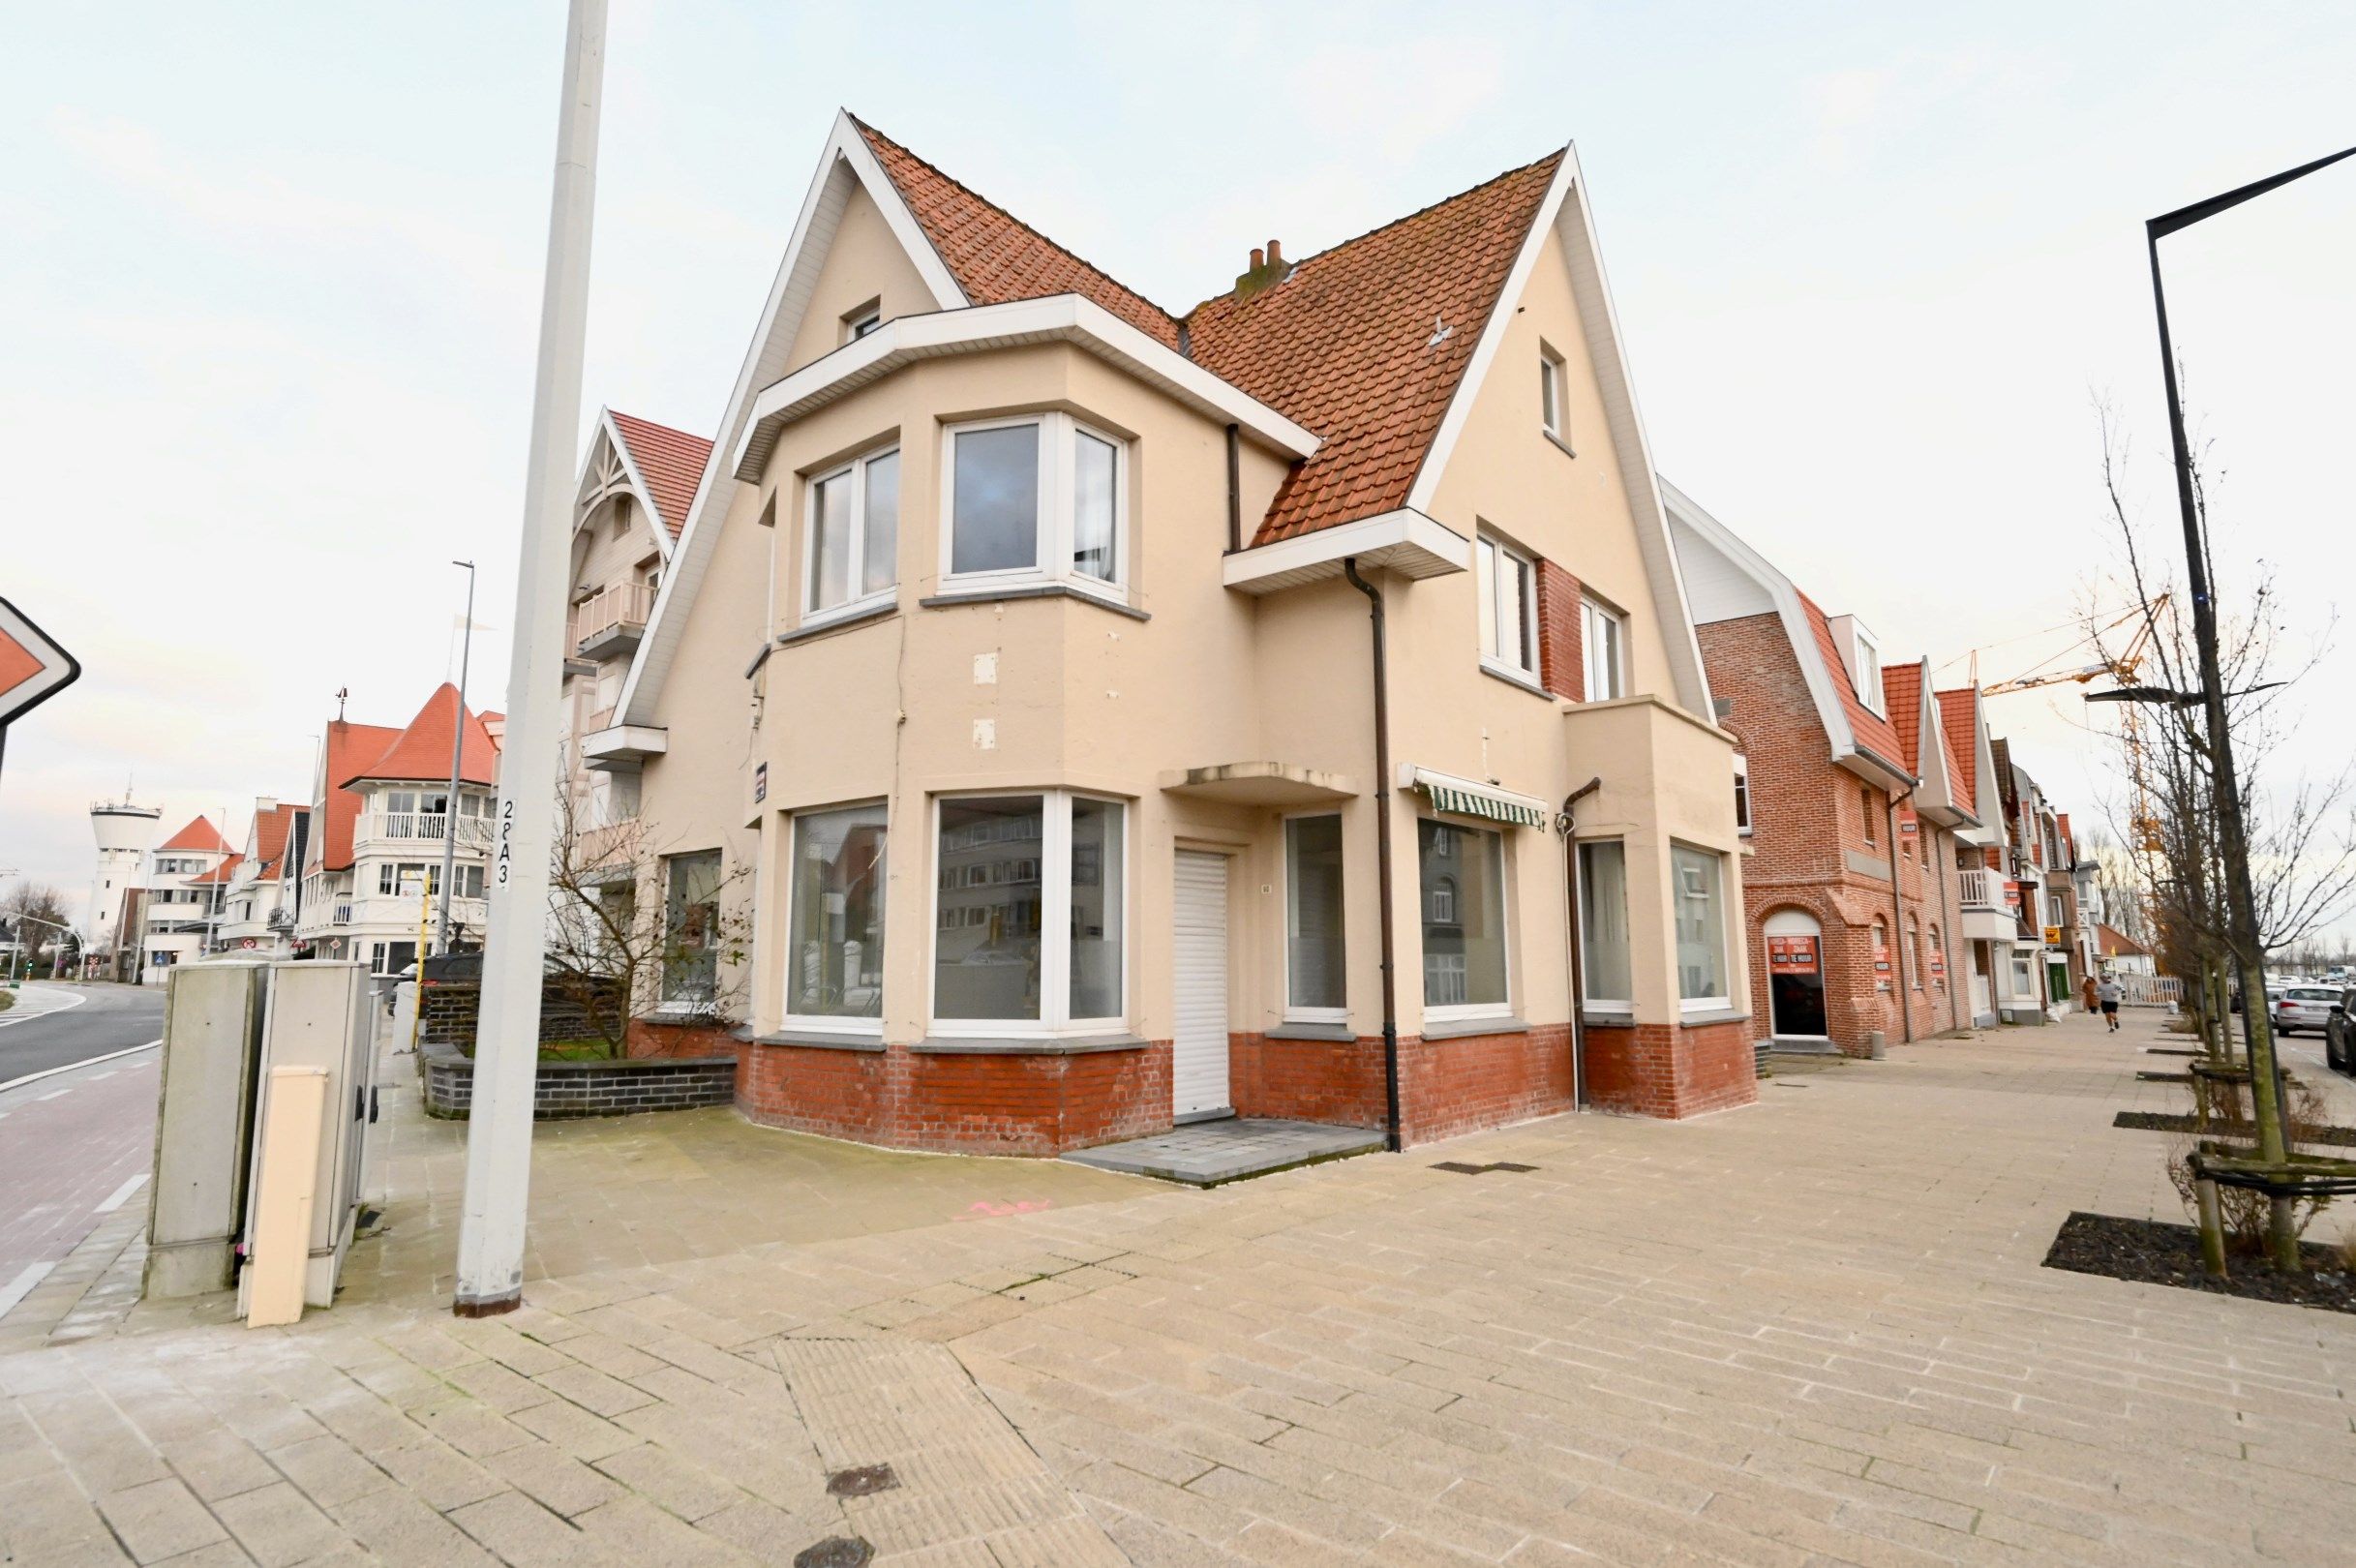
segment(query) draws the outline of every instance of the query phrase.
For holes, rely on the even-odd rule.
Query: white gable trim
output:
[[[579,530],[595,505],[612,494],[610,487],[600,489],[593,497],[590,492],[600,445],[609,446],[623,472],[627,488],[637,501],[662,560],[668,563],[676,544],[628,444],[614,420],[610,407],[601,407],[594,436],[584,460],[576,503],[575,533]]]
[[[1069,342],[1097,355],[1219,423],[1231,423],[1290,459],[1307,458],[1319,444],[1312,433],[1078,294],[1060,294],[995,305],[898,317],[795,372],[757,395],[732,468],[737,479],[757,482],[784,427],[918,360],[1051,342]]]
[[[848,114],[838,111],[720,422],[710,457],[662,583],[646,635],[618,701],[617,723],[650,724],[687,618],[738,490],[729,466],[741,441],[757,390],[780,379],[852,189],[863,189],[902,245],[940,310],[956,310],[969,304]]]
[[[1601,394],[1610,438],[1629,505],[1679,706],[1707,722],[1714,710],[1635,394],[1622,336],[1609,287],[1575,146],[1567,145],[1555,176],[1407,498],[1407,507],[1429,513],[1449,459],[1498,350],[1550,231],[1561,240],[1584,333]]]
[[[1843,764],[1860,753],[1831,671],[1824,659],[1795,585],[1758,552],[1665,479],[1657,480],[1668,516],[1676,528],[1688,529],[1767,591],[1797,660],[1835,761]]]

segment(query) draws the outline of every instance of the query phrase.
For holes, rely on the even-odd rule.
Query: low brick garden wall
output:
[[[481,988],[479,980],[469,973],[448,978],[438,975],[430,968],[421,993],[420,1043],[444,1043],[464,1047],[472,1046],[476,1033]],[[595,1037],[597,1032],[584,1008],[550,985],[544,985],[538,1037],[540,1043]]]
[[[731,1104],[735,1097],[736,1057],[726,1056],[625,1059],[619,1061],[540,1061],[535,1079],[534,1120],[552,1120],[610,1116]],[[441,1119],[467,1119],[471,1109],[474,1061],[452,1044],[432,1042],[421,1045],[419,1059],[427,1114]]]

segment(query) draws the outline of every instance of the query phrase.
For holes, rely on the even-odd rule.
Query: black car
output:
[[[2338,1000],[2331,1005],[2325,1031],[2327,1064],[2332,1070],[2356,1075],[2356,985],[2341,990]]]

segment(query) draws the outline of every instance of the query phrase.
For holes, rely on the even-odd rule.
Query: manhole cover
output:
[[[865,1496],[896,1488],[899,1483],[890,1463],[869,1465],[845,1469],[829,1475],[827,1493],[836,1497]]]
[[[863,1568],[872,1560],[873,1549],[864,1539],[854,1537],[833,1537],[819,1542],[798,1553],[793,1560],[794,1568]]]

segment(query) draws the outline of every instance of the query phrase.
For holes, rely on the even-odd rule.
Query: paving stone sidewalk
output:
[[[2111,1129],[2117,1109],[2174,1109],[2182,1090],[2134,1080],[2157,1030],[2142,1019],[2116,1039],[2081,1020],[1923,1045],[1764,1083],[1760,1107],[1682,1125],[1571,1117],[1201,1192],[1131,1185],[1106,1199],[833,1240],[782,1241],[532,1284],[524,1312],[469,1325],[426,1303],[365,1302],[255,1334],[142,1309],[115,1333],[0,1358],[0,1537],[15,1562],[786,1562],[823,1537],[860,1534],[891,1564],[1516,1564],[2345,1563],[2356,1532],[2356,1318],[2041,1270],[2038,1260],[2070,1209],[2179,1218],[2160,1166],[2166,1136]],[[827,1495],[830,1472],[891,1463],[900,1485],[862,1498]],[[2336,1120],[2356,1120],[2356,1094],[2331,1081]]]

